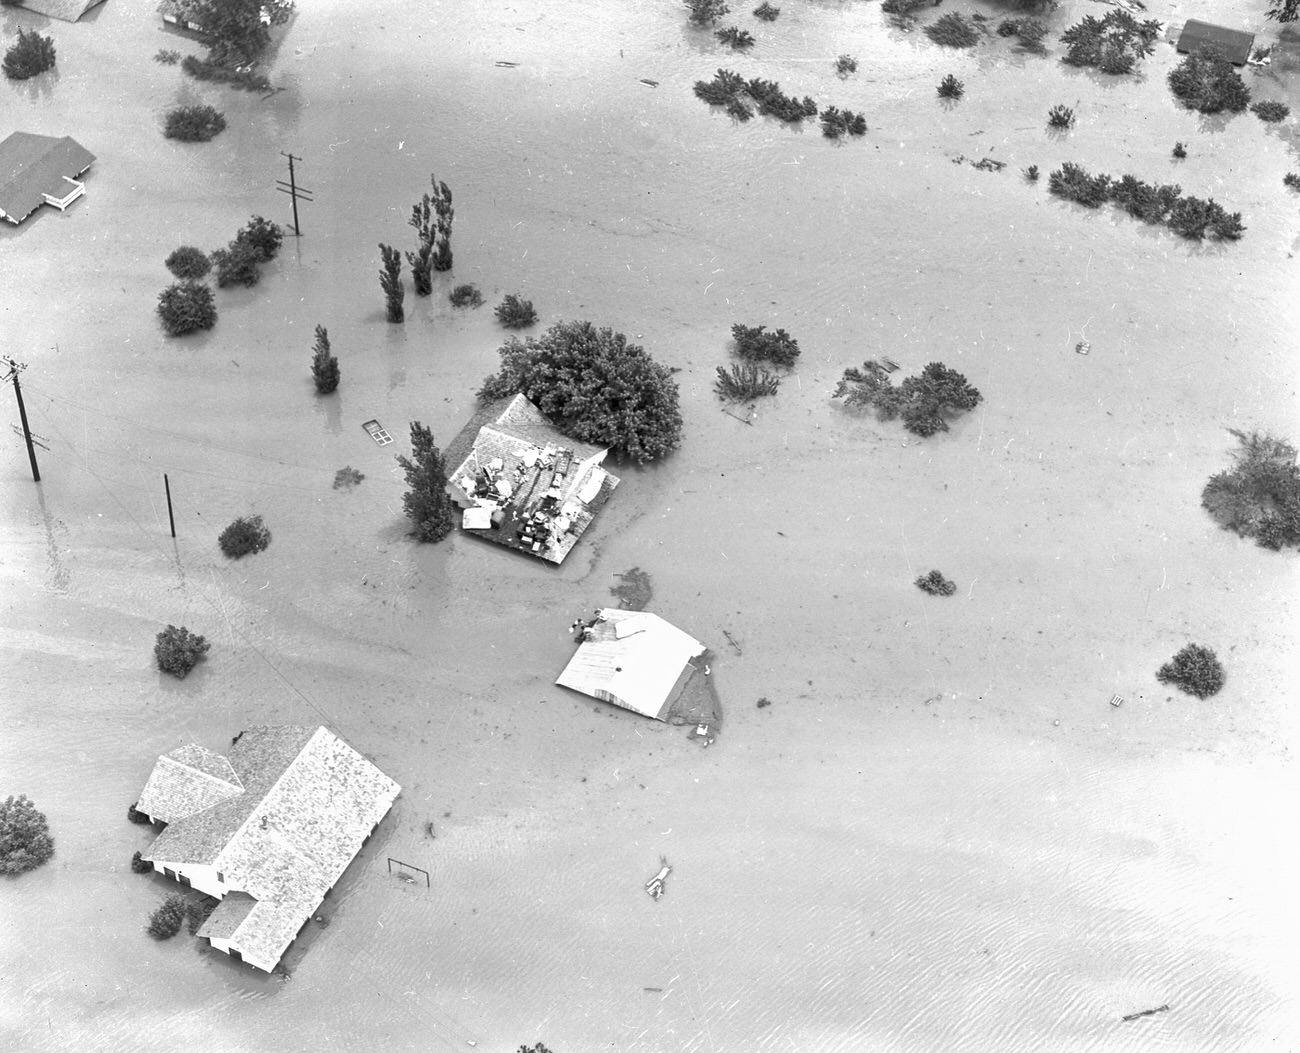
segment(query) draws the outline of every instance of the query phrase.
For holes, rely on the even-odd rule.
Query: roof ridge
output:
[[[227,786],[237,786],[240,792],[247,791],[238,773],[225,755],[213,753],[225,761],[235,779],[234,783],[214,775],[194,766],[178,760],[168,754],[160,754],[159,761],[166,761]],[[188,745],[198,745],[192,743]]]

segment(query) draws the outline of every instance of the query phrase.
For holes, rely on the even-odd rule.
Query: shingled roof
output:
[[[67,181],[81,175],[95,161],[95,156],[69,136],[60,138],[24,132],[14,132],[0,143],[0,210],[10,222],[19,223],[43,204],[47,194],[57,198],[64,198],[72,185]]]
[[[205,810],[244,791],[244,786],[226,758],[198,745],[190,744],[172,751],[160,757],[136,805],[137,809],[153,819],[168,823]]]
[[[183,870],[185,863],[211,867],[224,874],[224,886],[253,900],[236,899],[215,911],[198,935],[229,940],[247,961],[269,971],[357,853],[365,839],[390,808],[401,787],[326,728],[286,727],[255,727],[242,733],[226,758],[190,745],[160,758],[148,785],[169,789],[176,781],[177,754],[184,754],[211,768],[225,760],[244,789],[172,821],[143,855],[148,860]],[[189,773],[200,773],[199,767],[187,764]]]
[[[446,447],[444,457],[448,478],[453,478],[473,452],[480,447],[480,459],[489,459],[502,453],[498,447],[516,448],[523,444],[543,448],[548,445],[572,451],[575,461],[581,461],[601,452],[604,448],[567,437],[555,427],[527,397],[520,393],[486,404],[477,411]],[[492,446],[491,453],[482,452]]]

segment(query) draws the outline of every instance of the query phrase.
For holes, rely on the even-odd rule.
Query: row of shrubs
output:
[[[1208,235],[1222,239],[1239,239],[1245,229],[1241,221],[1241,213],[1229,213],[1215,201],[1183,196],[1179,186],[1148,184],[1128,174],[1117,180],[1105,174],[1092,175],[1079,165],[1067,162],[1049,174],[1049,191],[1055,195],[1091,208],[1110,202],[1124,209],[1128,214],[1151,224],[1165,224],[1183,237],[1200,240]]]

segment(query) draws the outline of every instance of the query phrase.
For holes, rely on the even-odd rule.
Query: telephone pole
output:
[[[294,167],[294,160],[300,161],[303,159],[289,153],[281,152],[283,156],[288,157],[289,171],[289,179],[287,183],[282,180],[277,180],[277,190],[290,195],[293,205],[294,232],[296,237],[300,237],[298,210],[298,200],[301,199],[312,204],[312,191],[297,186]]]
[[[26,364],[17,362],[11,357],[7,357],[2,360],[9,365],[9,375],[3,379],[7,380],[12,379],[18,405],[22,427],[34,481],[40,483],[40,475],[34,451],[34,445],[23,400],[19,378],[19,373],[26,368]]]

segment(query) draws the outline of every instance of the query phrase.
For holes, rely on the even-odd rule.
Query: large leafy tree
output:
[[[412,534],[421,542],[439,542],[449,535],[456,523],[456,508],[446,491],[447,479],[444,458],[434,443],[430,429],[416,421],[411,423],[412,457],[398,456],[398,463],[403,468],[409,488],[403,498],[404,509],[413,526]]]
[[[53,839],[49,836],[47,819],[25,795],[11,795],[0,806],[0,874],[19,874],[35,868],[48,860],[54,852]]]
[[[847,368],[831,397],[844,398],[846,405],[866,405],[874,408],[882,421],[901,417],[907,430],[924,437],[949,429],[948,418],[956,413],[974,408],[982,399],[981,393],[960,373],[937,361],[927,364],[920,375],[905,378],[899,386],[892,385],[889,367],[870,359],[861,369]]]
[[[222,64],[237,65],[251,63],[265,50],[270,40],[270,28],[287,22],[294,9],[293,0],[178,0],[177,13],[187,21],[200,26],[212,59]]]
[[[1300,19],[1300,0],[1273,0],[1267,11],[1267,17],[1278,22],[1293,22]]]
[[[624,335],[586,321],[560,322],[538,337],[513,338],[500,349],[501,369],[486,379],[478,395],[484,402],[522,392],[565,434],[585,442],[609,446],[642,463],[665,455],[678,446],[682,424],[678,388],[668,369],[654,361],[642,347],[629,343]]]

